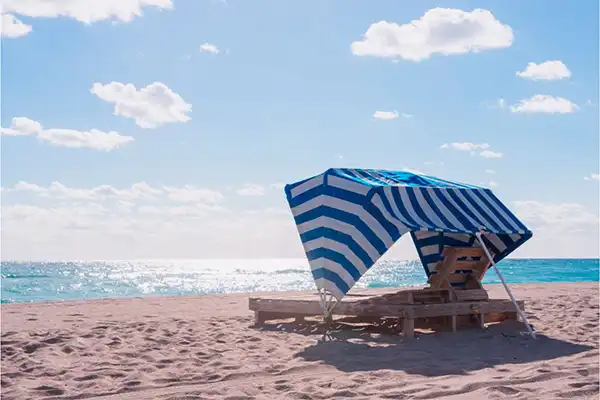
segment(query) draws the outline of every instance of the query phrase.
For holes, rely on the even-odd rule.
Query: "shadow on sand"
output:
[[[360,372],[382,370],[401,370],[407,373],[426,376],[457,375],[505,364],[518,364],[549,360],[597,349],[593,347],[564,341],[548,337],[538,332],[536,341],[519,333],[525,331],[522,324],[514,322],[506,322],[490,325],[484,329],[464,327],[457,332],[416,333],[414,340],[406,340],[395,332],[393,326],[387,325],[374,326],[370,325],[358,327],[336,321],[326,336],[316,344],[294,355],[308,361],[321,361],[345,372]],[[302,325],[294,324],[263,325],[260,330],[279,331],[318,337],[324,334],[323,324],[308,322]],[[598,351],[591,352],[589,357],[598,357]]]

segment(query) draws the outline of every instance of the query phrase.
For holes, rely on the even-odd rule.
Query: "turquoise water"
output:
[[[1,303],[133,297],[137,296],[199,294],[241,292],[310,290],[315,288],[306,261],[289,259],[270,260],[182,260],[59,262],[1,262]],[[509,283],[599,281],[599,259],[516,259],[502,261],[499,265],[505,279]],[[419,261],[379,261],[358,283],[356,287],[393,287],[425,284],[425,273]],[[500,283],[494,271],[488,271],[484,283]]]

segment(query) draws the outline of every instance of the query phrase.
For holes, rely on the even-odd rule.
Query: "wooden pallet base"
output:
[[[491,299],[478,295],[483,300],[458,301],[442,297],[436,301],[435,296],[433,302],[429,303],[425,301],[414,305],[413,293],[418,292],[419,297],[428,290],[420,291],[403,291],[381,295],[365,293],[345,297],[332,312],[332,316],[345,317],[351,317],[353,322],[376,323],[385,318],[397,319],[397,325],[402,327],[401,331],[406,338],[413,338],[415,329],[451,330],[456,331],[461,326],[476,323],[483,327],[488,323],[500,322],[506,320],[518,320],[516,307],[509,300]],[[275,296],[251,298],[249,302],[249,308],[255,312],[255,324],[262,324],[271,320],[282,320],[294,318],[297,323],[303,323],[306,317],[322,317],[322,310],[318,295],[314,294],[297,294],[299,295],[280,297]],[[524,301],[518,301],[519,308],[524,309]],[[429,292],[427,296],[433,296]]]

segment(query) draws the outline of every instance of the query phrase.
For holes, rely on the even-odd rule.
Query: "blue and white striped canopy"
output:
[[[435,273],[435,266],[441,260],[444,247],[480,247],[474,234],[485,231],[484,241],[496,262],[504,258],[532,236],[531,232],[489,189],[401,171],[394,171],[363,169],[330,169],[321,174],[286,186],[285,190],[317,288],[327,290],[339,300],[346,294],[369,268],[404,234],[410,232],[428,277]]]

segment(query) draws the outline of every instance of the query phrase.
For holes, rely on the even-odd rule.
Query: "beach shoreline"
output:
[[[282,323],[260,328],[252,327],[253,315],[248,308],[248,299],[265,293],[241,293],[145,297],[2,304],[2,399],[53,398],[171,399],[187,398],[226,399],[295,399],[353,398],[374,399],[396,397],[409,399],[446,398],[466,399],[529,398],[533,399],[576,398],[597,398],[599,383],[598,308],[599,282],[511,284],[514,296],[526,302],[525,311],[541,337],[536,341],[514,334],[519,327],[494,325],[484,329],[468,329],[453,333],[422,334],[409,343],[400,336],[371,329],[341,329],[334,332],[335,341],[320,343],[321,335],[314,326],[305,327]],[[485,285],[492,298],[508,298],[501,284]]]

